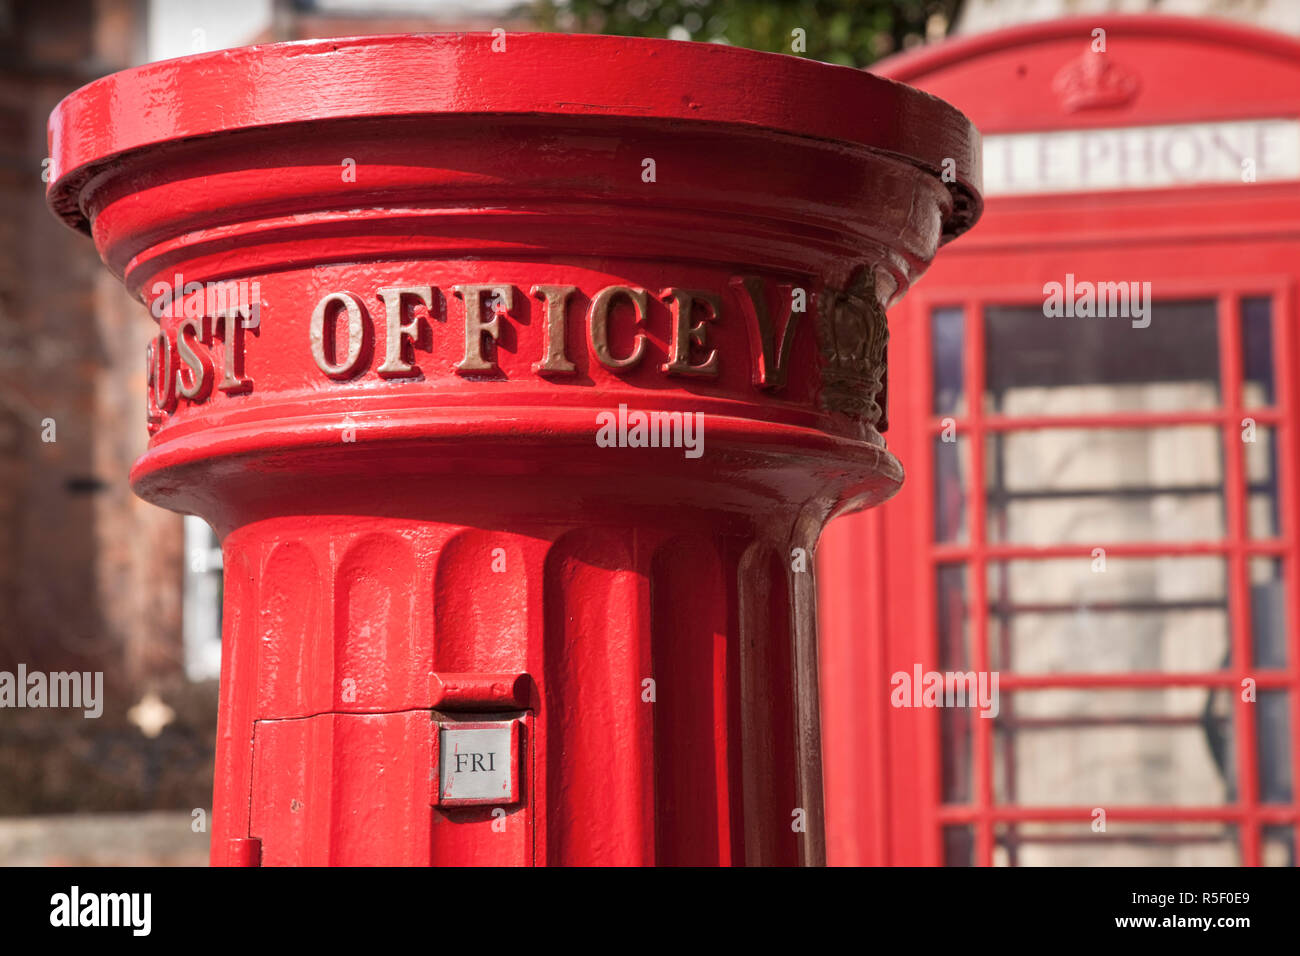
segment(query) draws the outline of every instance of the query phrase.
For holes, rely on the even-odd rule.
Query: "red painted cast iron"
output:
[[[943,244],[979,215],[979,140],[967,119],[937,99],[858,71],[720,46],[604,37],[499,34],[389,37],[280,44],[192,56],[111,75],[70,95],[51,116],[52,208],[93,237],[106,264],[160,320],[148,357],[150,447],[131,475],[142,498],[208,520],[222,537],[225,559],[224,643],[212,858],[215,864],[814,863],[823,859],[812,549],[831,514],[883,501],[899,487],[903,471],[883,444],[885,306],[902,295]]]

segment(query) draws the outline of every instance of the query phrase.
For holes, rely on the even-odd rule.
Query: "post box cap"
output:
[[[913,88],[862,71],[800,58],[708,43],[588,35],[467,33],[357,37],[257,45],[157,62],[106,76],[70,94],[54,108],[49,127],[51,171],[48,202],[71,227],[90,232],[83,191],[99,170],[134,151],[231,132],[330,120],[473,114],[720,124],[838,143],[887,153],[932,172],[954,171],[951,209],[942,225],[944,242],[971,227],[981,210],[980,138],[969,119],[947,103]]]

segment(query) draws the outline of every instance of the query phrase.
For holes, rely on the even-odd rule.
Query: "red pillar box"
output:
[[[979,212],[978,138],[968,121],[941,101],[857,71],[719,46],[599,37],[467,35],[313,41],[204,54],[108,76],[71,95],[51,117],[52,208],[94,238],[106,264],[160,319],[148,359],[150,448],[131,475],[144,499],[207,519],[222,537],[227,577],[212,862],[281,864],[788,863],[823,860],[812,550],[829,515],[886,499],[903,477],[880,437],[885,331],[883,310]]]

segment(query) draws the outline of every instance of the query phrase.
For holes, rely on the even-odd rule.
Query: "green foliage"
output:
[[[789,53],[848,66],[863,67],[879,58],[922,41],[928,35],[949,30],[963,0],[535,0],[525,8],[543,30],[715,41],[770,52]],[[798,29],[803,31],[803,51],[795,46]]]

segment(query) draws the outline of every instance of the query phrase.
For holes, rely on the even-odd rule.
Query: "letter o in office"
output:
[[[313,358],[320,370],[333,379],[346,379],[355,376],[362,355],[365,335],[361,304],[357,297],[348,292],[334,292],[323,297],[316,306],[311,318],[310,335]],[[330,360],[331,355],[336,356],[337,352],[334,330],[334,316],[330,315],[327,325],[327,316],[333,303],[341,304],[347,315],[348,343],[346,356],[342,362],[336,364]]]

